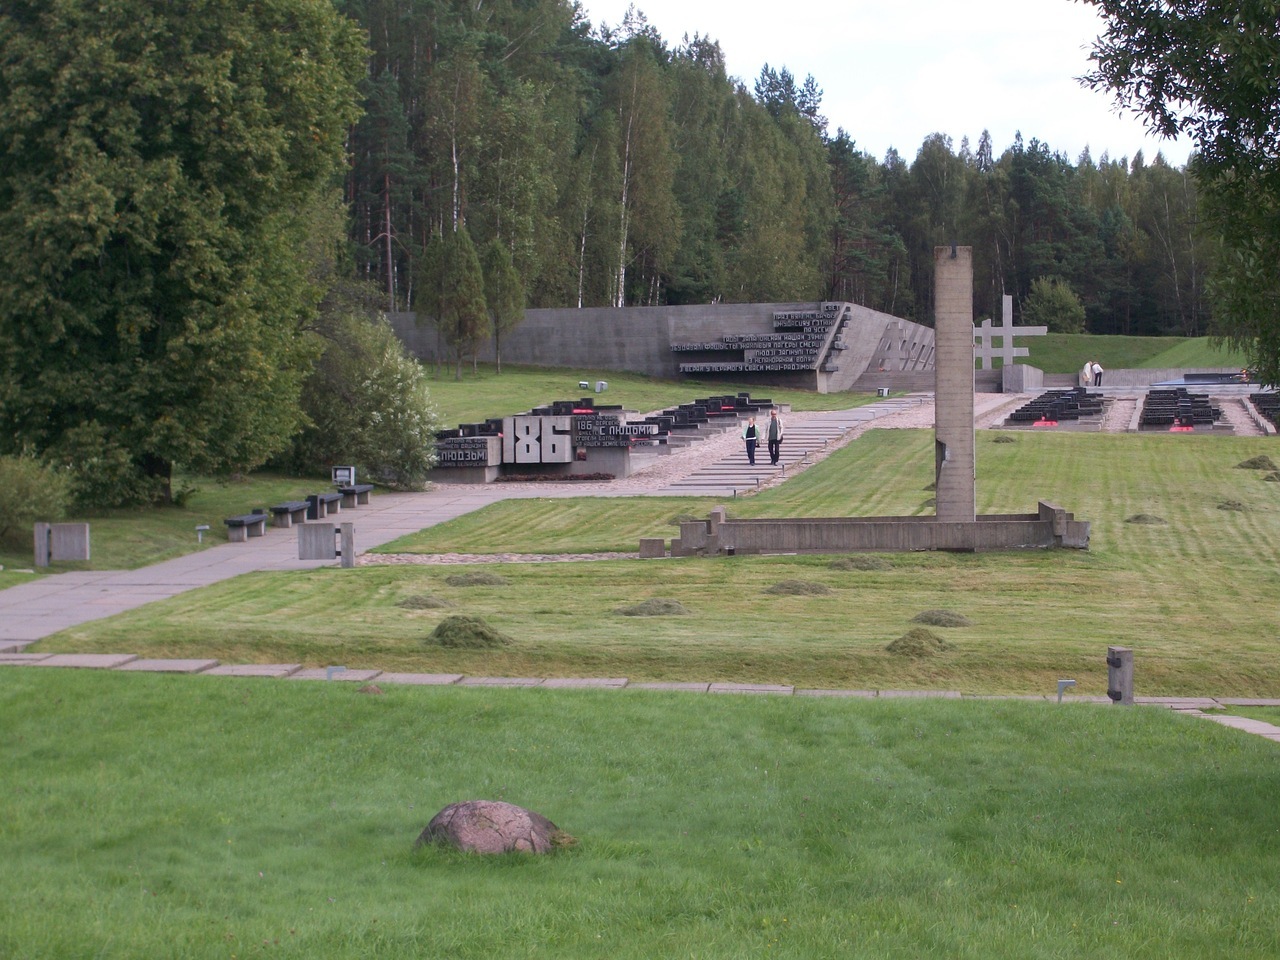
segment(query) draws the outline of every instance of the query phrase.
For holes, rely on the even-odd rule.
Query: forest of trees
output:
[[[957,241],[975,248],[975,314],[999,316],[1001,294],[1011,294],[1018,310],[1037,280],[1062,285],[1078,297],[1091,333],[1202,335],[1210,331],[1204,280],[1219,245],[1212,233],[1197,231],[1197,186],[1189,171],[1155,157],[1066,156],[1034,138],[998,148],[984,130],[975,144],[933,134],[908,158],[893,150],[880,160],[858,150],[855,129],[829,131],[818,81],[766,65],[751,86],[727,74],[719,43],[698,35],[670,45],[634,10],[618,27],[592,26],[569,0],[346,0],[339,6],[367,29],[372,55],[364,90],[366,114],[353,131],[347,193],[359,272],[382,288],[387,309],[442,310],[439,264],[451,237],[464,230],[474,251],[507,250],[529,307],[845,299],[925,323],[932,323],[932,247]],[[484,318],[454,311],[451,336],[473,342],[486,335]]]

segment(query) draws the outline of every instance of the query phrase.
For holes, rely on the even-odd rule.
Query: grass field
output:
[[[622,676],[637,680],[751,681],[823,688],[942,688],[974,693],[1050,693],[1064,676],[1079,680],[1081,693],[1104,692],[1106,645],[1134,646],[1138,692],[1145,695],[1274,695],[1280,688],[1280,613],[1274,603],[1280,559],[1280,486],[1236,465],[1275,446],[1263,438],[1016,433],[1016,443],[999,444],[984,430],[979,442],[978,483],[980,513],[1028,512],[1038,497],[1062,504],[1093,524],[1091,550],[963,555],[932,553],[886,556],[881,570],[836,570],[823,555],[485,566],[509,582],[487,587],[450,585],[459,566],[385,567],[253,575],[65,632],[41,643],[44,650],[132,652],[152,656],[210,656],[232,662],[282,662],[503,676]],[[639,536],[674,536],[671,520],[712,503],[669,498],[583,499],[506,502],[386,547],[391,551],[528,552],[635,550]],[[893,515],[925,511],[932,464],[931,431],[875,430],[780,488],[730,503],[731,515]],[[516,641],[495,651],[434,646],[425,639],[442,618],[454,612],[480,616]],[[934,629],[955,648],[930,657],[897,656],[885,648],[914,626],[913,617],[938,608],[962,614],[973,626]],[[653,598],[675,599],[690,611],[686,616],[630,617],[614,611]],[[778,596],[767,591],[794,579],[829,589],[821,596]],[[451,608],[408,610],[398,604],[425,595],[447,600]],[[1159,525],[1126,522],[1139,514],[1163,519]]]
[[[1229,958],[1271,960],[1280,950],[1279,756],[1273,743],[1160,710],[998,702],[845,701],[643,693],[387,688],[383,696],[359,694],[353,684],[184,678],[4,667],[0,672],[1,779],[0,955],[15,960],[38,958],[458,958],[922,958]],[[450,801],[502,798],[542,812],[579,842],[552,857],[479,858],[412,846],[431,816]]]
[[[1019,341],[1019,345],[1028,347],[1029,355],[1024,361],[1049,373],[1073,373],[1079,370],[1086,360],[1097,360],[1105,369],[1220,368],[1242,368],[1247,361],[1244,355],[1224,347],[1215,347],[1209,338],[1106,336],[1087,334],[1050,334],[1040,337],[1028,337]]]

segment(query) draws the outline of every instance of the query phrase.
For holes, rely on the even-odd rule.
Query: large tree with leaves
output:
[[[1205,210],[1221,234],[1225,248],[1215,275],[1216,321],[1233,344],[1245,350],[1266,382],[1280,383],[1280,66],[1280,5],[1273,0],[1084,0],[1101,12],[1107,26],[1091,53],[1096,68],[1086,79],[1093,87],[1113,91],[1120,103],[1142,115],[1153,130],[1165,136],[1191,135],[1199,154],[1192,168],[1202,186]]]
[[[342,164],[344,134],[356,117],[356,85],[365,68],[360,32],[326,0],[188,0],[180,4],[148,0],[13,0],[0,8],[0,251],[0,448],[31,450],[93,472],[111,465],[121,475],[109,499],[166,494],[173,465],[207,470],[252,468],[283,447],[299,424],[298,392],[306,360],[299,326],[317,298],[301,249],[320,196]]]

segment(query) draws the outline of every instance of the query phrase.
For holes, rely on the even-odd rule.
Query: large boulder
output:
[[[417,844],[438,843],[449,845],[464,851],[486,854],[517,852],[548,853],[558,847],[570,845],[575,841],[542,815],[509,803],[498,801],[473,800],[448,805],[435,815],[418,839]]]

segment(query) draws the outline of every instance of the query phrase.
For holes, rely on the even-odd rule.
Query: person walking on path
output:
[[[1102,385],[1102,381],[1103,369],[1099,363],[1095,361],[1090,364],[1092,376],[1093,385],[1099,387]]]
[[[783,424],[778,415],[776,409],[771,409],[769,422],[766,433],[767,445],[771,463],[777,465],[780,458],[780,447],[784,432]]]
[[[746,426],[743,431],[742,436],[745,442],[748,461],[750,465],[755,465],[755,453],[757,444],[759,437],[759,432],[756,425],[755,417],[750,417]]]

